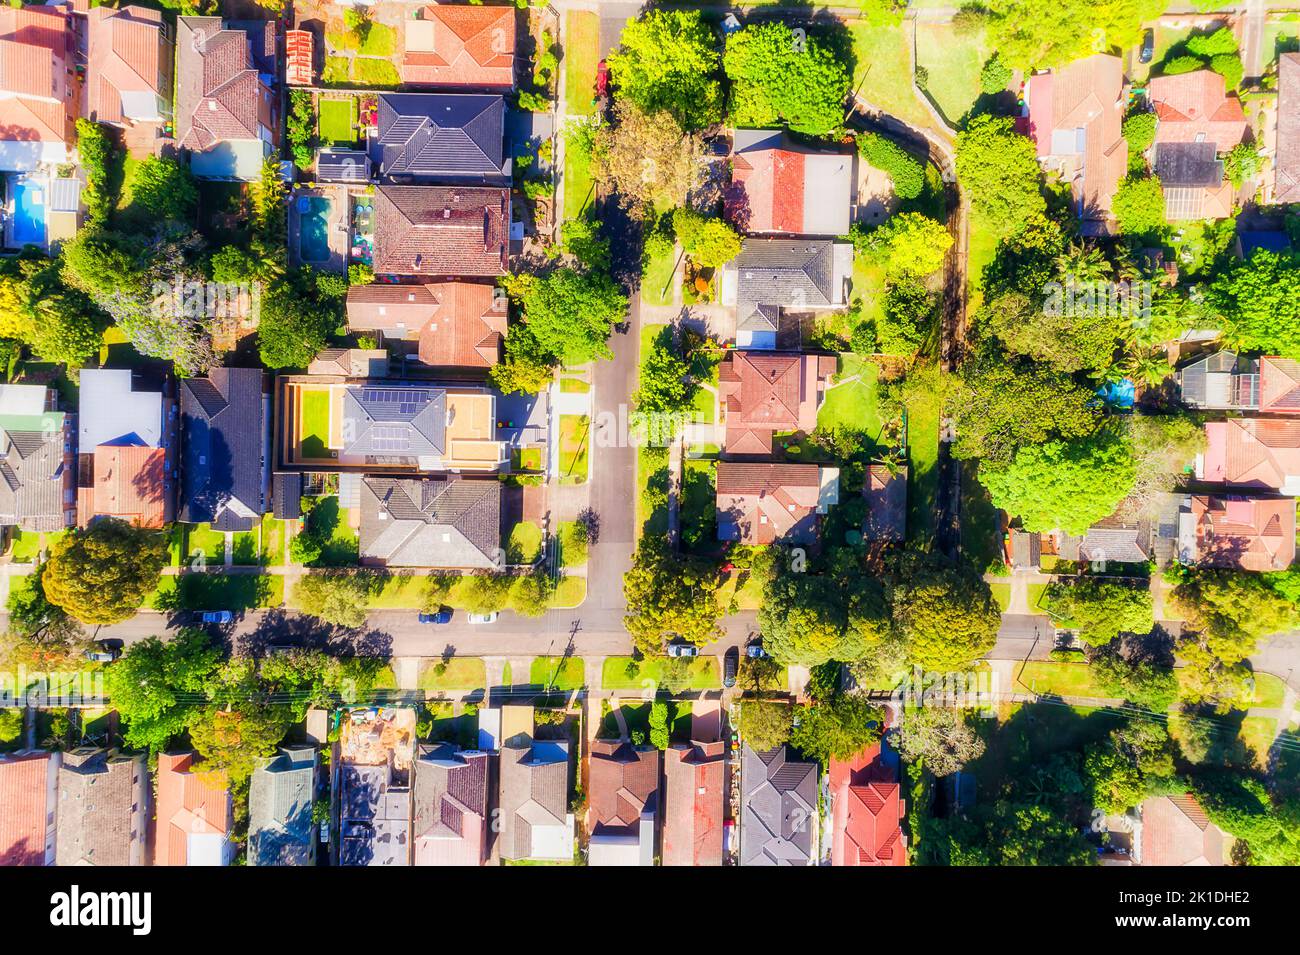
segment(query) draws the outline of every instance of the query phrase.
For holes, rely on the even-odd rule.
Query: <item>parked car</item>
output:
[[[233,622],[233,613],[228,610],[213,611],[204,612],[201,619],[203,624],[227,624]]]
[[[739,652],[736,647],[731,647],[725,652],[723,660],[723,674],[722,683],[725,688],[729,688],[734,687],[738,670]]]
[[[111,663],[120,657],[121,649],[117,646],[111,644],[107,641],[98,641],[94,648],[86,650],[84,656],[88,661],[100,663]]]
[[[667,646],[667,654],[669,657],[682,658],[692,658],[698,656],[699,650],[695,645],[687,643],[674,643]]]
[[[1151,28],[1144,31],[1139,58],[1139,62],[1143,64],[1151,63],[1154,55],[1154,32]]]
[[[473,613],[469,614],[467,618],[469,624],[476,625],[490,624],[495,622],[499,615],[496,611],[486,614],[477,614]]]
[[[418,616],[418,620],[420,624],[443,625],[448,624],[452,619],[453,611],[447,608],[443,608],[433,613],[422,612]]]
[[[767,656],[766,651],[762,648],[761,644],[755,642],[746,646],[745,650],[746,656],[752,659],[759,659]]]

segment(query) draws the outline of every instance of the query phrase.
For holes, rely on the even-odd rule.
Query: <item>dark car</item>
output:
[[[1139,57],[1139,62],[1143,64],[1151,63],[1154,53],[1154,32],[1151,28],[1144,31]]]
[[[725,688],[731,688],[735,685],[738,667],[739,655],[738,647],[731,647],[725,652],[723,660],[723,672],[722,683]]]
[[[452,619],[452,610],[443,608],[435,613],[420,613],[418,616],[419,623],[423,624],[442,625],[449,624]]]

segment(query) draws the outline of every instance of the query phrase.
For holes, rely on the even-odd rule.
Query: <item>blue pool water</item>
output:
[[[33,244],[43,244],[46,236],[45,223],[45,189],[43,184],[19,179],[11,181],[11,189],[14,200],[13,238],[16,245]]]
[[[300,253],[303,261],[312,263],[326,262],[329,258],[328,227],[331,205],[329,198],[310,196],[299,198],[300,224]]]

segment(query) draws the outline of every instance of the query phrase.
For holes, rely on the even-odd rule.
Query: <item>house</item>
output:
[[[511,90],[514,86],[515,16],[507,8],[445,4],[418,7],[413,18],[404,20],[405,40],[400,74],[403,85],[496,90]]]
[[[211,368],[207,377],[183,379],[180,384],[180,402],[182,439],[180,520],[187,523],[208,522],[215,531],[248,531],[259,523],[268,506],[270,401],[261,369]]]
[[[732,182],[723,200],[727,218],[743,233],[797,235],[834,237],[847,235],[850,229],[854,178],[854,156],[850,153],[815,150],[794,143],[784,131],[739,129],[734,133],[732,163]]]
[[[574,816],[569,810],[569,744],[566,739],[540,740],[535,738],[532,706],[507,706],[502,708],[502,743],[500,751],[500,855],[503,860],[571,861],[575,850]]]
[[[337,449],[339,463],[404,464],[425,471],[497,471],[506,459],[506,447],[497,434],[496,395],[485,388],[426,386],[394,381],[356,383],[330,387],[331,419],[338,427],[331,426],[329,446]]]
[[[488,793],[489,766],[487,752],[465,751],[450,743],[421,744],[414,770],[414,864],[426,866],[480,866],[486,864],[489,824]]]
[[[719,461],[716,473],[716,509],[719,540],[736,541],[745,545],[764,545],[778,542],[812,544],[818,540],[820,517],[838,502],[839,470],[811,464]]]
[[[317,837],[313,814],[317,754],[314,746],[282,748],[276,756],[259,759],[251,779],[249,794],[248,864],[262,866],[315,865]]]
[[[317,354],[308,367],[308,375],[333,375],[359,379],[382,378],[387,376],[389,368],[389,358],[387,350],[382,348],[371,349],[353,348],[326,348]]]
[[[868,465],[862,491],[867,510],[862,529],[864,538],[869,541],[897,543],[906,540],[908,467],[904,466],[891,467],[884,464],[873,463]]]
[[[128,369],[84,369],[81,374],[78,431],[78,523],[83,527],[97,516],[115,517],[148,528],[160,528],[172,518],[174,484],[168,473],[169,429],[175,404],[161,392],[137,387],[136,375]]]
[[[1119,183],[1127,170],[1128,148],[1121,129],[1126,104],[1123,61],[1117,56],[1099,54],[1075,61],[1053,71],[1029,76],[1025,94],[1029,133],[1035,142],[1038,157],[1044,168],[1060,175],[1062,180],[1070,184],[1077,214],[1086,223],[1105,223],[1111,219],[1111,204]]]
[[[832,812],[832,866],[903,866],[907,864],[906,839],[900,826],[906,807],[900,791],[897,758],[883,752],[879,741],[850,760],[832,759],[829,766],[829,784]]]
[[[814,430],[828,380],[836,372],[837,362],[835,356],[749,351],[732,351],[719,364],[719,403],[725,428],[725,450],[728,454],[770,456],[774,434],[800,431],[808,434]]]
[[[151,815],[149,801],[150,790],[145,754],[127,755],[114,750],[85,746],[64,753],[58,772],[58,804],[56,828],[56,864],[60,866],[84,865],[107,866],[145,865],[146,828]]]
[[[1196,476],[1199,480],[1278,492],[1283,495],[1300,496],[1300,421],[1270,418],[1231,418],[1224,421],[1207,422],[1205,426],[1207,446],[1196,462]]]
[[[66,15],[55,7],[34,5],[0,7],[0,171],[26,172],[67,162],[74,124],[79,113],[78,90],[74,80],[75,43]]]
[[[1241,103],[1235,96],[1228,94],[1224,76],[1207,69],[1156,77],[1149,82],[1148,95],[1157,117],[1155,145],[1174,143],[1212,143],[1217,153],[1226,153],[1243,140],[1249,128]]]
[[[1141,806],[1140,851],[1141,864],[1145,866],[1221,866],[1227,864],[1226,855],[1232,839],[1211,822],[1192,794],[1150,797]]]
[[[411,707],[355,707],[346,711],[340,723],[335,756],[337,771],[335,792],[340,835],[335,851],[339,866],[410,866],[411,860],[412,793],[411,789],[412,765],[415,757],[416,713]]]
[[[1063,560],[1105,563],[1145,563],[1150,559],[1153,542],[1151,522],[1144,517],[1129,519],[1113,515],[1091,526],[1081,538],[1061,532],[1057,534],[1057,553]]]
[[[725,785],[725,741],[700,742],[694,740],[690,743],[674,743],[664,752],[664,816],[661,861],[664,866],[721,866],[723,859],[723,832]]]
[[[159,754],[157,772],[157,806],[154,842],[154,866],[226,866],[234,859],[234,847],[230,835],[233,825],[233,809],[230,791],[224,773],[208,774],[194,764],[194,753]]]
[[[817,763],[794,760],[787,745],[759,754],[746,743],[742,750],[740,861],[742,866],[807,866],[813,863],[819,817],[817,806],[818,772]]]
[[[168,25],[159,10],[133,5],[116,8],[94,5],[87,13],[88,50],[86,73],[85,116],[92,120],[122,128],[154,126],[153,136],[161,135],[161,127],[171,116],[173,45]]]
[[[280,140],[280,105],[274,82],[278,69],[276,21],[223,21],[217,16],[180,16],[177,21],[177,64],[175,140],[189,154],[191,169],[200,178],[253,181],[260,177],[265,159],[275,156]]]
[[[1289,497],[1250,497],[1239,495],[1218,495],[1194,494],[1185,497],[1180,514],[1178,533],[1178,555],[1181,562],[1252,571],[1279,571],[1288,569],[1296,558],[1296,500]]]
[[[379,332],[385,339],[418,342],[418,355],[423,364],[436,367],[488,368],[501,361],[507,326],[507,300],[493,285],[465,282],[439,282],[416,285],[371,284],[350,287],[347,296],[347,312],[349,331],[361,333]]]
[[[511,219],[509,190],[504,188],[386,185],[377,188],[374,199],[375,215],[373,269],[378,275],[461,276],[495,277],[508,271],[509,229]]]
[[[377,175],[383,182],[416,183],[420,182],[506,184],[511,176],[504,146],[505,99],[499,94],[383,93],[378,94],[377,135],[369,139],[369,154]]]
[[[56,410],[56,393],[41,385],[0,385],[0,526],[15,526],[24,531],[47,532],[62,530],[70,524],[70,513],[65,501],[65,492],[71,493],[75,473],[71,466],[69,426],[66,416]]]
[[[0,755],[0,866],[49,866],[55,863],[58,772],[62,756],[61,752],[21,751],[17,753]]]
[[[853,267],[854,250],[852,244],[824,239],[786,239],[749,237],[743,241],[740,254],[720,269],[720,300],[723,305],[738,307],[738,320],[747,319],[756,305],[776,306],[788,311],[820,311],[847,307]]]
[[[1037,571],[1041,568],[1042,548],[1042,535],[1038,532],[1028,532],[1021,529],[1012,528],[1009,532],[1009,558],[1008,562],[1013,569],[1025,569]]]
[[[1277,204],[1300,203],[1300,52],[1289,52],[1280,55],[1278,63],[1278,99],[1275,154],[1273,162],[1274,178],[1271,202]]]
[[[591,825],[588,860],[592,866],[650,866],[654,864],[656,823],[659,810],[659,784],[660,752],[653,747],[638,747],[628,742],[615,740],[594,740],[591,745],[589,768],[589,789]]]
[[[1165,218],[1171,222],[1226,218],[1232,214],[1234,195],[1232,184],[1224,179],[1224,162],[1217,157],[1215,143],[1208,141],[1158,143],[1155,147],[1154,171],[1163,188],[1165,203]]]
[[[500,539],[501,481],[494,479],[405,479],[366,477],[362,480],[360,508],[361,518],[359,547],[361,563],[383,567],[430,567],[465,570],[496,570],[502,562]]]
[[[1215,410],[1256,410],[1267,413],[1300,413],[1300,361],[1268,355],[1257,359],[1240,357],[1234,352],[1223,350],[1200,358],[1178,369],[1174,375],[1184,402],[1193,408]]]

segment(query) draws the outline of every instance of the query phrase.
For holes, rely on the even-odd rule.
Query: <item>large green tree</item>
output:
[[[935,555],[907,555],[901,563],[893,596],[893,618],[905,638],[910,662],[928,671],[949,672],[966,668],[994,647],[1002,616],[993,600],[991,590],[978,571],[966,564],[951,565]]]
[[[1139,45],[1144,24],[1161,15],[1169,0],[1062,0],[1050,3],[1045,0],[991,0],[987,5],[988,42],[1009,65],[1025,71],[1035,68],[1060,67],[1093,54],[1125,50]]]
[[[894,734],[895,741],[903,756],[909,763],[920,763],[936,777],[949,776],[982,756],[985,750],[985,743],[970,725],[965,713],[955,708],[927,706],[906,709],[899,729]]]
[[[359,628],[365,624],[369,600],[378,582],[373,574],[356,571],[304,574],[295,586],[293,597],[295,603],[302,612],[332,624],[349,628]]]
[[[1221,314],[1225,336],[1230,344],[1244,351],[1267,353],[1300,360],[1300,259],[1295,254],[1257,251],[1248,260],[1237,262],[1211,282],[1207,290],[1207,302]]]
[[[626,24],[620,37],[619,47],[608,55],[607,62],[617,98],[631,101],[644,113],[666,112],[686,129],[700,129],[722,119],[722,93],[717,71],[720,59],[713,31],[698,10],[664,10],[652,9]]]
[[[772,21],[747,26],[728,37],[723,58],[724,69],[731,84],[729,118],[733,125],[761,127],[784,125],[797,132],[818,136],[826,135],[843,124],[850,83],[848,68],[828,42],[802,29],[797,32],[784,22]]]
[[[624,623],[636,646],[642,653],[649,655],[661,653],[666,642],[681,640],[701,646],[716,639],[722,634],[718,623],[721,613],[718,592],[723,581],[717,563],[710,560],[675,554],[663,538],[647,535],[642,538],[634,554],[632,567],[624,577],[624,591],[628,612],[624,618]]]
[[[1039,604],[1063,626],[1076,630],[1083,641],[1093,646],[1105,646],[1122,633],[1146,635],[1154,628],[1153,601],[1149,588],[1101,578],[1082,577],[1069,580],[1058,580],[1048,585]]]
[[[1009,117],[994,117],[986,114],[974,117],[957,137],[956,161],[958,180],[969,197],[974,211],[986,225],[1003,235],[1013,234],[1036,214],[1042,214],[1046,208],[1041,187],[1042,178],[1033,141],[1017,132]]]
[[[139,528],[120,520],[110,518],[97,521],[89,529],[73,531],[53,545],[42,580],[46,598],[84,624],[113,624],[129,618],[138,611],[146,596],[157,587],[161,571],[167,560],[166,540],[157,532]]]
[[[510,290],[521,304],[528,329],[540,353],[551,356],[557,364],[576,365],[611,356],[607,341],[615,323],[622,320],[628,309],[628,298],[610,276],[602,272],[584,272],[569,268],[560,268],[545,276],[515,283]]]
[[[160,752],[195,720],[206,704],[207,690],[221,664],[222,652],[203,631],[186,629],[165,642],[154,636],[131,645],[119,660],[105,671],[105,690],[124,725],[123,735],[129,745]]]
[[[308,272],[300,272],[272,284],[262,296],[258,333],[259,352],[264,364],[271,368],[305,368],[325,346],[327,338],[341,318],[338,302],[324,299],[317,294],[314,276]]]
[[[792,730],[790,742],[806,756],[815,759],[824,766],[828,766],[832,759],[850,759],[879,739],[884,721],[882,710],[860,695],[838,694],[833,699],[801,706],[798,723]]]

